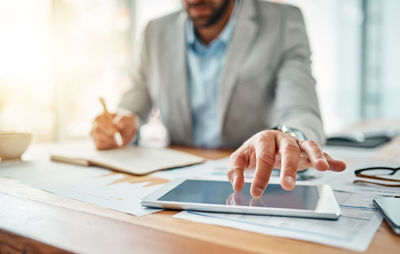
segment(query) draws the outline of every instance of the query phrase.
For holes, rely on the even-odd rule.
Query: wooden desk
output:
[[[351,253],[350,251],[313,243],[270,236],[217,226],[198,223],[172,218],[176,211],[165,211],[141,217],[136,217],[120,212],[62,197],[26,186],[9,179],[0,178],[0,253],[58,253],[63,252],[98,253],[244,253]],[[379,229],[366,253],[400,253],[400,237],[394,235],[385,221]],[[221,158],[229,155],[231,151],[223,150],[203,150],[192,148],[175,148],[192,153],[211,159]]]

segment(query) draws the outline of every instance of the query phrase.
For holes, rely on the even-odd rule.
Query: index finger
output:
[[[254,197],[260,197],[265,190],[270,178],[271,174],[275,161],[275,153],[276,149],[275,140],[275,134],[266,133],[256,141],[255,145],[256,163],[256,169],[253,181],[251,187],[251,195]]]

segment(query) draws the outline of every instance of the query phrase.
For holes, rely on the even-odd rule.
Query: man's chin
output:
[[[209,26],[210,25],[210,21],[208,17],[196,17],[198,18],[193,18],[191,19],[195,28],[204,28]]]

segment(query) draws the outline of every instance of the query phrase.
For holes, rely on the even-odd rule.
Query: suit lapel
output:
[[[240,70],[240,66],[243,62],[245,56],[250,48],[257,33],[257,24],[255,19],[256,9],[254,1],[248,0],[242,0],[233,35],[228,49],[225,67],[221,81],[221,84],[219,94],[219,111],[221,130],[222,131],[224,125],[226,112],[237,80],[238,70]]]
[[[171,124],[174,128],[173,133],[177,141],[181,143],[191,143],[192,137],[192,130],[191,115],[189,103],[189,96],[187,84],[186,49],[185,32],[185,28],[187,16],[183,11],[177,20],[176,26],[171,26],[168,32],[171,39],[167,45],[171,45],[165,50],[168,50],[166,59],[168,59],[166,64],[171,67],[166,69],[172,72],[168,73],[170,84],[172,84],[173,89],[167,92],[170,94],[172,99],[171,104],[171,112],[174,120]]]

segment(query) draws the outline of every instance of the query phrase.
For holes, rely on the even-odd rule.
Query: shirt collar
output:
[[[240,0],[236,0],[234,9],[230,18],[228,22],[218,37],[211,42],[212,43],[216,41],[220,41],[224,43],[224,44],[228,44],[230,39],[237,19]],[[186,41],[188,45],[192,45],[193,46],[196,42],[196,41],[202,44],[203,44],[197,36],[194,31],[193,23],[189,18],[186,23]]]

